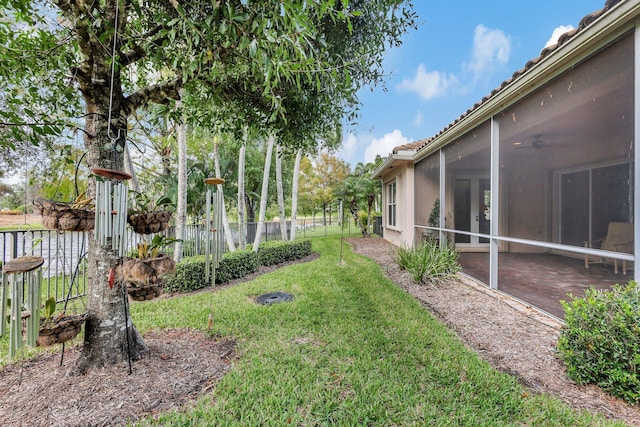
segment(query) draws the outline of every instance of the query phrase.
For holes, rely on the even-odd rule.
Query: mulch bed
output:
[[[80,347],[75,347],[65,352],[63,366],[60,366],[60,354],[44,354],[22,363],[13,364],[0,371],[0,426],[89,426],[122,425],[133,422],[141,417],[178,409],[214,387],[222,376],[229,371],[234,353],[234,341],[209,339],[204,332],[182,329],[169,329],[146,334],[144,338],[151,351],[146,357],[132,364],[133,370],[130,376],[127,363],[108,368],[91,370],[85,375],[69,375],[68,371],[72,368],[80,352]]]

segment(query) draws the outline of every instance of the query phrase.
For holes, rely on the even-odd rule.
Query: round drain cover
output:
[[[265,305],[269,305],[277,303],[289,301],[293,299],[293,295],[283,292],[276,292],[264,294],[258,297],[257,297],[256,301],[260,304]]]

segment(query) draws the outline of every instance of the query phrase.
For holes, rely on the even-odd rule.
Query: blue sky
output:
[[[354,166],[359,162],[372,162],[377,154],[387,158],[393,147],[435,135],[525,65],[527,61],[536,57],[549,41],[577,26],[584,16],[602,8],[606,0],[539,0],[527,2],[516,2],[504,0],[464,1],[452,1],[412,0],[418,17],[418,28],[405,35],[401,46],[387,51],[384,67],[389,76],[386,82],[386,93],[381,87],[372,91],[368,88],[360,92],[361,116],[357,126],[345,129],[343,145],[336,155]]]

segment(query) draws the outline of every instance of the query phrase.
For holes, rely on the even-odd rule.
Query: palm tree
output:
[[[366,199],[367,211],[367,222],[366,226],[359,223],[364,237],[370,234],[372,226],[372,213],[376,200],[381,195],[381,182],[371,178],[372,172],[375,168],[375,163],[369,163],[365,164],[361,162],[357,164],[351,177],[353,180],[352,188],[358,192],[356,196],[358,200]]]
[[[367,201],[367,230],[369,234],[372,230],[372,213],[373,207],[377,198],[381,191],[381,182],[378,180],[374,180],[370,178],[370,175],[364,175],[359,178],[360,186]]]
[[[358,214],[359,210],[358,205],[358,200],[362,199],[363,191],[362,182],[359,176],[351,175],[346,180],[340,191],[345,201],[347,201],[349,205],[349,210],[354,219],[355,223],[360,229],[363,236],[364,237],[368,236],[367,227],[363,225]]]

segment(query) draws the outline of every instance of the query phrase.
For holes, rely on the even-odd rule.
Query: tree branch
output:
[[[132,64],[146,56],[146,50],[139,45],[134,44],[131,50],[120,55],[119,61],[120,65],[124,67]]]
[[[126,98],[125,103],[123,108],[126,115],[131,115],[138,109],[150,103],[165,104],[171,99],[178,100],[179,98],[179,90],[182,86],[183,82],[181,78],[178,78],[143,88],[133,93]]]

